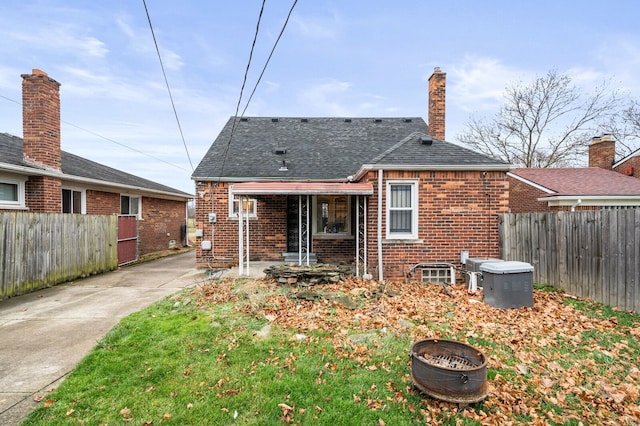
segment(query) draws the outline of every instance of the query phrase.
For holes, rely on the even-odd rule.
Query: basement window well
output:
[[[422,268],[422,282],[425,283],[450,284],[451,280],[451,268]]]

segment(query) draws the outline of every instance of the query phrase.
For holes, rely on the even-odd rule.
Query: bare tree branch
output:
[[[593,136],[602,132],[601,124],[614,118],[618,100],[616,92],[609,91],[606,84],[596,88],[592,94],[586,95],[575,86],[568,75],[551,70],[544,76],[538,77],[531,83],[516,82],[506,89],[504,96],[504,103],[494,119],[488,122],[477,118],[471,118],[466,125],[465,131],[457,137],[457,140],[481,152],[504,160],[521,167],[556,167],[576,165],[583,156]],[[640,115],[633,115],[640,111],[640,104],[634,104],[636,108],[630,108],[630,114],[640,122]]]

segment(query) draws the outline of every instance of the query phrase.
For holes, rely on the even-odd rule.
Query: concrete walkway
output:
[[[157,301],[178,291],[209,279],[202,270],[195,270],[195,255],[193,251],[160,259],[13,298],[0,302],[0,426],[17,426],[38,403],[33,400],[45,396],[65,378],[107,332],[125,316],[143,309]]]

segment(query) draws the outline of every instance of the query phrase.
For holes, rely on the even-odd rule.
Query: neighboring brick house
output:
[[[522,168],[512,170],[509,174],[509,210],[513,213],[590,210],[635,207],[640,207],[640,180],[631,176],[639,177],[637,169],[640,158],[638,151],[616,163],[615,159],[615,142],[609,134],[593,138],[589,148],[589,168]]]
[[[588,168],[529,168],[515,169],[509,172],[509,184],[510,190],[509,209],[513,213],[587,210],[634,207],[640,207],[640,180],[612,171],[594,167]]]
[[[287,260],[302,264],[314,261],[352,263],[360,274],[372,274],[379,279],[405,276],[413,264],[429,262],[435,265],[421,271],[426,279],[447,279],[449,269],[437,267],[444,263],[460,265],[461,251],[479,257],[498,257],[498,215],[508,210],[507,172],[509,164],[444,141],[444,110],[445,74],[437,68],[430,80],[429,118],[434,124],[430,129],[422,118],[319,118],[231,117],[193,174],[196,186],[197,267],[239,266],[242,274],[244,264],[253,260]]]
[[[17,211],[111,215],[116,214],[138,215],[138,249],[140,255],[167,249],[174,243],[181,246],[185,241],[187,202],[194,197],[189,194],[94,162],[61,150],[59,83],[40,70],[33,70],[32,74],[23,74],[23,138],[0,132],[0,211]]]
[[[615,140],[608,134],[598,137],[594,137],[589,147],[589,167],[598,167],[607,170],[611,170],[629,176],[640,178],[640,149],[615,162]]]

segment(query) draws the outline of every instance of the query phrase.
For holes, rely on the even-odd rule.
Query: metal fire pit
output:
[[[484,354],[473,347],[460,342],[446,340],[428,339],[413,343],[411,350],[411,376],[414,387],[430,397],[453,403],[464,404],[479,402],[487,396],[486,369],[486,360]]]

